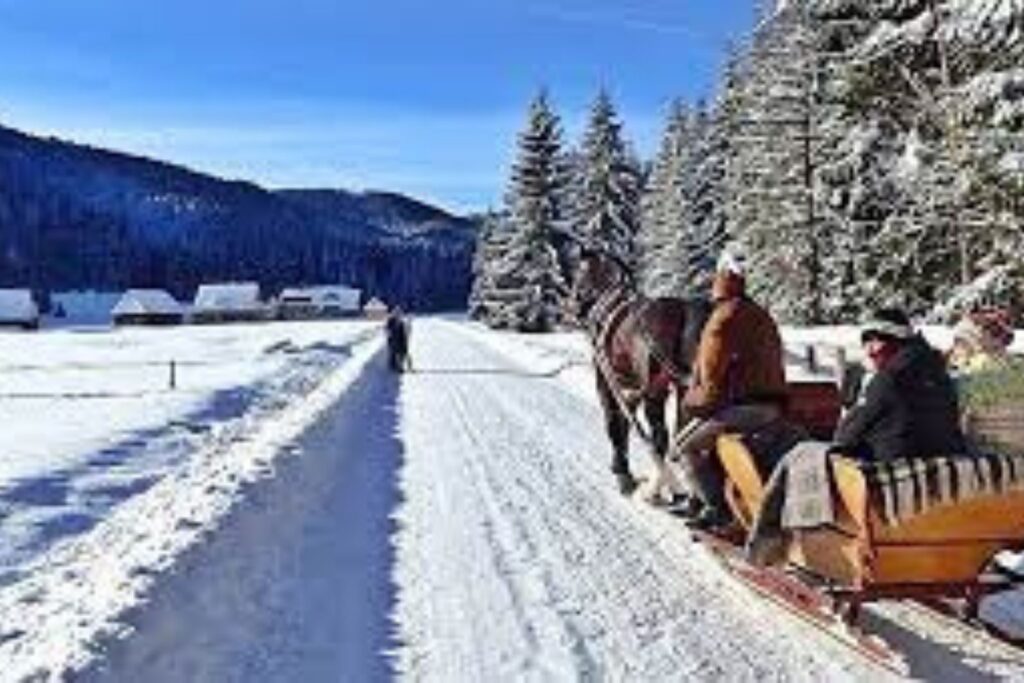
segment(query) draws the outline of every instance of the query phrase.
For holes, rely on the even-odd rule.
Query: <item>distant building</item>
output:
[[[67,325],[110,325],[112,321],[112,310],[122,296],[122,293],[114,292],[87,290],[71,291],[53,292],[50,296],[50,317],[56,324]]]
[[[132,289],[125,292],[112,311],[114,325],[130,325],[134,324],[151,325],[173,325],[182,323],[184,318],[184,307],[166,291],[157,289]]]
[[[281,319],[292,319],[338,318],[359,315],[360,309],[361,291],[347,286],[335,285],[284,289],[278,298],[276,308],[277,317]]]
[[[388,307],[384,302],[374,296],[363,306],[363,312],[365,317],[373,319],[383,319],[387,317],[388,313]]]
[[[264,320],[267,316],[267,307],[260,301],[258,284],[254,282],[244,282],[240,283],[224,283],[199,285],[191,313],[191,322],[200,323],[248,321]]]
[[[25,329],[37,329],[39,325],[39,315],[38,308],[33,300],[31,291],[27,289],[0,289],[0,326],[8,327],[13,326]]]

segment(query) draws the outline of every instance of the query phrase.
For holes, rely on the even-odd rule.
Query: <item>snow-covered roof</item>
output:
[[[147,314],[170,315],[179,315],[183,313],[183,306],[164,290],[154,289],[132,289],[126,291],[112,311],[112,315],[143,315]]]
[[[387,305],[382,301],[379,298],[373,297],[363,306],[364,310],[387,310]]]
[[[53,292],[50,297],[52,312],[59,308],[63,313],[63,320],[68,323],[87,324],[109,324],[112,310],[121,297],[121,293],[86,290],[80,291]]]
[[[341,285],[326,285],[322,286],[285,288],[280,294],[279,301],[307,301],[321,306],[332,305],[354,310],[358,309],[362,290]]]
[[[34,321],[38,316],[38,310],[35,304],[30,290],[24,289],[0,289],[0,320],[9,321]]]
[[[257,283],[251,282],[244,282],[240,283],[221,283],[199,285],[194,302],[194,311],[252,310],[260,308],[262,304],[259,299],[259,287]]]

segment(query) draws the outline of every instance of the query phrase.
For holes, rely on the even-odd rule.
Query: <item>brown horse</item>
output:
[[[645,496],[653,502],[668,488],[670,496],[679,493],[678,486],[665,462],[669,444],[669,436],[665,416],[667,400],[672,391],[677,391],[677,406],[681,404],[702,329],[711,312],[711,303],[704,299],[661,298],[649,299],[639,294],[625,265],[608,255],[593,251],[584,251],[575,275],[572,295],[577,317],[586,327],[592,344],[597,388],[605,419],[607,433],[613,448],[612,470],[623,493],[630,494],[638,486],[628,464],[628,443],[631,424],[651,445],[657,471]],[[650,433],[646,433],[639,421],[637,412],[641,404]]]

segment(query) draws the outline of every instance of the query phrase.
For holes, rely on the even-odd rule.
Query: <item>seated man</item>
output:
[[[831,451],[859,460],[880,461],[912,456],[950,455],[965,452],[966,446],[959,425],[959,414],[956,390],[947,372],[942,355],[914,331],[905,313],[897,309],[882,309],[863,327],[861,338],[873,374],[856,403],[843,417],[837,427]]]
[[[717,437],[727,431],[749,431],[758,429],[781,418],[786,394],[782,342],[776,325],[769,314],[746,295],[743,269],[736,260],[726,252],[719,262],[712,286],[713,311],[702,332],[694,365],[693,380],[682,402],[684,416],[694,418],[679,432],[674,447],[673,459],[684,459],[699,504],[691,505],[685,513],[694,517],[693,525],[702,528],[720,527],[728,523],[731,517],[724,495],[725,473],[715,451]]]

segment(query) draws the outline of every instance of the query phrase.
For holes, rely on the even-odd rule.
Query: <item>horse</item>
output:
[[[608,254],[587,249],[581,256],[572,285],[571,297],[577,319],[586,329],[591,342],[597,389],[613,454],[611,469],[623,494],[630,495],[638,485],[628,466],[628,444],[631,425],[649,442],[654,458],[657,473],[643,497],[652,503],[662,499],[662,492],[668,488],[670,496],[682,492],[666,462],[670,441],[665,416],[668,397],[675,391],[680,412],[675,425],[684,425],[681,399],[687,385],[703,327],[711,313],[711,303],[706,298],[647,298],[638,292],[628,268],[623,262]],[[651,434],[646,434],[638,419],[637,412],[641,405]]]

